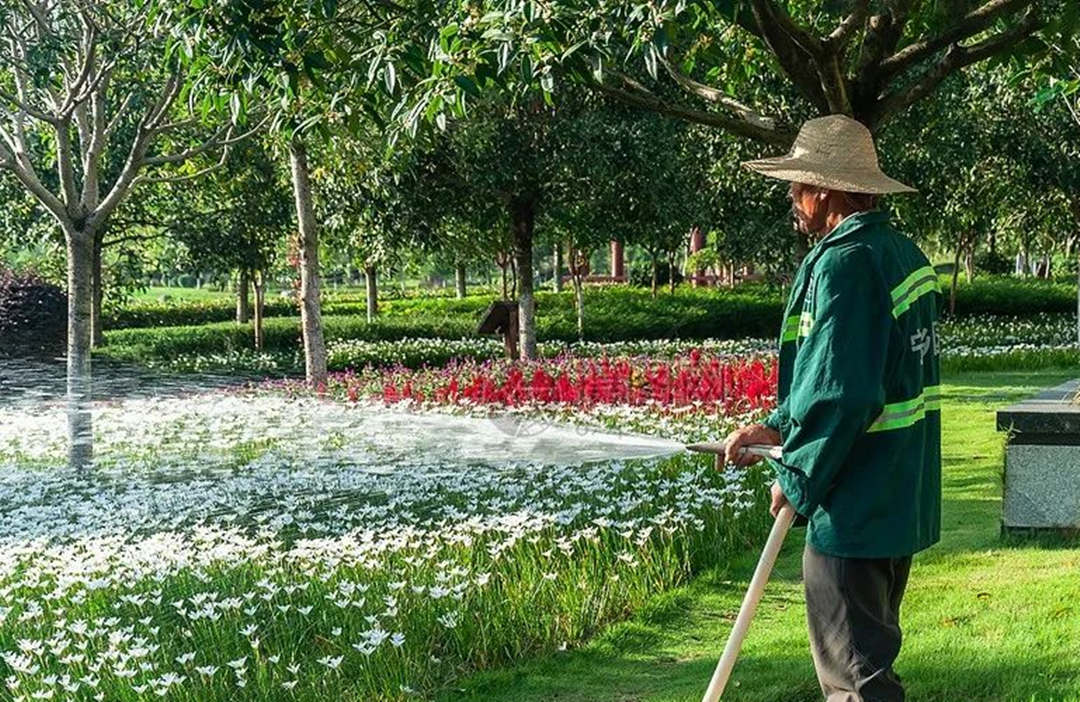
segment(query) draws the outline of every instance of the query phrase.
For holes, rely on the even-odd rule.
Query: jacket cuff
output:
[[[785,435],[790,424],[790,417],[787,412],[786,405],[782,403],[777,405],[777,407],[763,420],[762,424],[780,433],[782,437]]]
[[[805,486],[805,481],[802,475],[796,471],[786,467],[781,463],[772,459],[768,460],[773,469],[780,487],[786,498],[800,516],[808,518],[816,507],[811,501]]]

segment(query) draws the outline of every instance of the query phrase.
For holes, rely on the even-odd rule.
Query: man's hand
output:
[[[789,503],[778,482],[773,482],[771,489],[771,499],[770,514],[775,518],[783,507]]]
[[[760,456],[743,453],[741,449],[750,444],[778,445],[782,443],[781,435],[776,431],[762,424],[754,424],[739,429],[731,433],[724,441],[726,462],[741,467],[752,465],[761,460]]]

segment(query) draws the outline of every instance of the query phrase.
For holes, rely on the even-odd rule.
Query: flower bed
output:
[[[95,470],[90,481],[63,470],[65,419],[61,407],[0,409],[0,659],[8,694],[13,698],[238,700],[257,699],[426,699],[464,672],[583,642],[610,620],[626,616],[655,592],[675,585],[766,527],[763,475],[715,472],[706,458],[681,454],[668,458],[549,463],[523,452],[550,431],[549,445],[594,442],[595,436],[538,424],[530,436],[520,438],[500,422],[396,411],[381,404],[347,403],[269,393],[216,393],[186,397],[102,403],[95,409]],[[723,401],[765,379],[767,364],[759,365],[711,396],[710,407],[761,415],[750,402]],[[639,406],[607,404],[606,422],[624,429],[615,412],[657,406],[649,400]],[[690,412],[726,429],[744,416]],[[671,413],[657,431],[689,426]],[[540,417],[516,403],[510,416]],[[417,399],[395,403],[397,408],[418,407]]]

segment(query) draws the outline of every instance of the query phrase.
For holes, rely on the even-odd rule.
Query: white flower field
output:
[[[604,436],[588,430],[386,410],[380,406],[217,390],[185,397],[117,400],[99,404],[95,412],[95,467],[90,475],[71,474],[65,466],[65,418],[61,405],[0,408],[0,642],[5,694],[15,700],[426,700],[463,672],[580,643],[606,622],[625,616],[654,592],[679,584],[695,569],[717,561],[750,531],[762,528],[758,476],[715,473],[707,460],[673,452],[674,442]]]

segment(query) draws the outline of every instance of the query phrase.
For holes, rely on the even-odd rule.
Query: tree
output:
[[[431,39],[432,7],[425,3],[400,3],[390,0],[265,0],[258,2],[189,2],[185,0],[160,0],[169,6],[169,21],[176,31],[199,49],[190,56],[190,64],[236,89],[229,101],[241,114],[247,107],[243,97],[257,86],[262,106],[273,111],[272,130],[281,137],[288,152],[298,228],[301,312],[307,382],[318,385],[326,381],[326,352],[321,319],[319,245],[319,227],[312,188],[311,135],[329,140],[337,130],[359,135],[371,126],[384,127],[388,115],[397,115],[405,105],[400,96],[404,83],[429,79],[427,52]],[[442,103],[430,100],[415,109],[425,112],[430,121],[438,121]]]
[[[759,0],[687,3],[681,0],[607,5],[571,0],[544,3],[489,0],[462,6],[461,11],[444,22],[444,32],[451,35],[450,49],[435,57],[429,89],[416,96],[417,105],[446,94],[453,81],[467,92],[492,84],[534,83],[551,92],[558,77],[581,83],[628,104],[721,129],[738,136],[785,147],[791,143],[797,125],[804,117],[832,113],[847,113],[876,130],[911,105],[931,94],[947,77],[972,64],[1016,50],[1067,3],[1038,0],[858,0],[835,2]],[[642,67],[653,83],[651,87],[634,74]]]
[[[70,464],[81,469],[91,462],[91,324],[94,254],[116,209],[139,183],[155,180],[154,170],[201,155],[242,138],[230,125],[219,128],[209,136],[202,135],[196,116],[178,114],[187,102],[181,99],[189,89],[188,76],[178,65],[167,28],[154,21],[155,2],[28,0],[0,9],[0,159],[0,168],[13,176],[60,225],[66,244],[69,310],[67,351],[70,452]],[[108,154],[126,154],[117,170],[106,169]],[[55,177],[45,177],[48,170],[55,170]],[[170,144],[176,151],[163,151]]]
[[[175,237],[186,245],[193,259],[226,271],[237,270],[241,281],[250,281],[255,291],[253,334],[255,349],[263,348],[263,318],[266,274],[273,264],[276,252],[292,227],[291,193],[283,185],[273,154],[266,146],[253,138],[233,149],[223,166],[209,175],[199,188],[188,195],[187,201],[174,208],[169,223],[177,233]],[[247,301],[242,299],[241,303],[246,309]]]
[[[505,218],[509,225],[509,236],[516,275],[520,337],[520,356],[525,359],[535,359],[537,355],[535,317],[533,258],[537,222],[547,207],[558,201],[565,186],[565,162],[567,145],[577,137],[568,126],[581,107],[565,105],[558,112],[535,95],[521,100],[502,99],[486,101],[477,106],[470,119],[450,123],[447,128],[448,152],[441,162],[448,178],[442,182],[454,184],[466,206],[472,208],[473,216],[460,212],[459,220],[473,220],[479,229]]]

